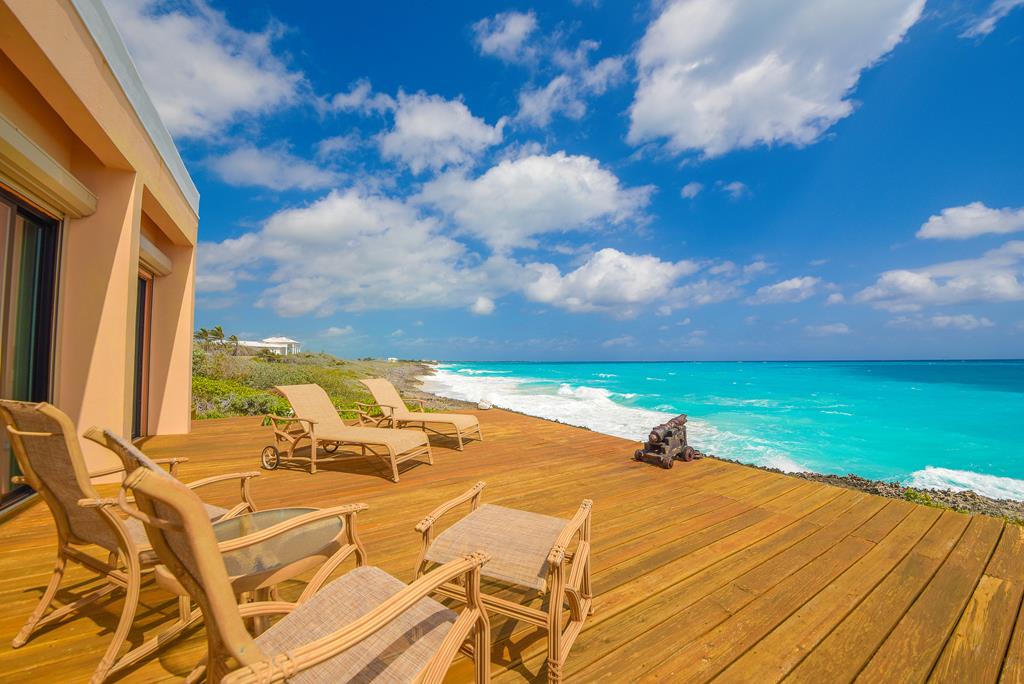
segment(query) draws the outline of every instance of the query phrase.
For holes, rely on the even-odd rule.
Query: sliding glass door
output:
[[[136,325],[135,338],[135,359],[133,393],[132,438],[136,438],[148,434],[149,365],[151,330],[153,282],[153,274],[140,270],[137,285]]]
[[[58,223],[35,212],[0,192],[0,397],[31,401],[47,401],[50,397],[59,229]],[[10,478],[18,472],[6,438],[0,434],[0,508],[25,493],[11,486]]]

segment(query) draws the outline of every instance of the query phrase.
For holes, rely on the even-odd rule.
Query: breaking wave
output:
[[[555,382],[537,378],[470,374],[440,366],[434,375],[423,378],[424,389],[442,396],[477,403],[484,401],[496,406],[543,418],[552,419],[611,435],[638,441],[645,439],[651,427],[664,422],[680,412],[670,405],[659,406],[659,411],[618,403],[615,398],[630,399],[629,394],[616,394],[604,388]],[[789,472],[795,472],[807,469],[783,450],[764,439],[754,436],[746,436],[719,429],[706,421],[691,417],[687,425],[690,443],[703,451],[723,457]]]
[[[1024,501],[1024,480],[938,467],[929,466],[914,472],[904,483],[918,489],[949,489],[957,491],[970,490],[993,499],[1008,499]]]

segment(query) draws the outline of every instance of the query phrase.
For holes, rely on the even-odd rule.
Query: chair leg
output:
[[[100,684],[105,680],[116,661],[118,652],[126,639],[133,623],[137,610],[139,600],[141,584],[141,574],[137,558],[128,558],[127,563],[127,588],[124,606],[120,619],[112,640],[91,679],[89,684]]]
[[[392,472],[392,478],[393,482],[398,483],[399,481],[399,475],[396,457],[395,453],[389,448],[388,450],[389,454],[389,461],[391,466]]]
[[[461,430],[457,429],[458,451],[464,451],[463,436]]]
[[[549,610],[547,634],[548,647],[547,668],[547,677],[549,684],[559,684],[562,680],[562,664],[560,657],[562,632],[561,627],[562,600],[558,600],[556,605],[556,598],[553,594],[549,600]]]
[[[487,684],[490,680],[490,650],[491,646],[490,625],[487,616],[482,614],[478,619],[476,624],[473,651],[473,655],[475,667],[475,684]]]
[[[23,627],[12,641],[12,648],[18,648],[26,643],[52,601],[64,575],[67,563],[67,558],[62,551],[58,551],[58,555],[51,578],[37,606]]]

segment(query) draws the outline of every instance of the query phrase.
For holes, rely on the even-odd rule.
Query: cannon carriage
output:
[[[686,414],[681,414],[653,428],[641,449],[637,449],[634,454],[634,460],[655,464],[667,469],[672,467],[675,460],[689,461],[703,457],[702,453],[688,445],[686,427],[687,418]]]

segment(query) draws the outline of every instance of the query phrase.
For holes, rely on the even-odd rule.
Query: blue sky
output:
[[[657,0],[651,3],[556,0],[540,3],[340,3],[106,0],[135,61],[202,194],[196,323],[252,338],[283,334],[339,355],[478,360],[624,360],[1022,357],[1024,351],[1024,0],[957,2],[821,0]]]

